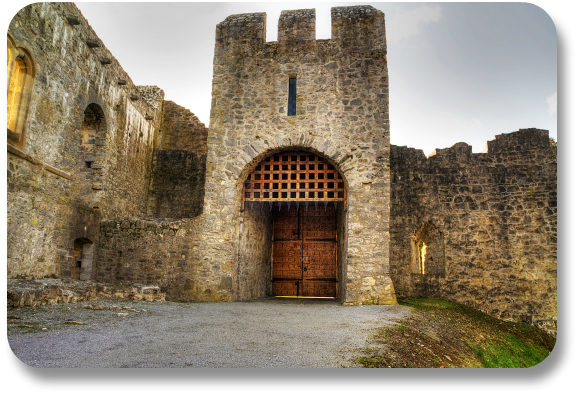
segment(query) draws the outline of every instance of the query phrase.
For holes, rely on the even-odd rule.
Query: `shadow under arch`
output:
[[[280,255],[275,251],[277,243],[281,241],[276,225],[284,214],[291,214],[291,210],[297,215],[305,209],[304,203],[299,208],[295,202],[289,207],[283,204],[276,203],[274,209],[268,204],[255,203],[248,209],[242,209],[241,203],[244,184],[248,177],[265,159],[279,154],[295,152],[305,152],[322,158],[334,167],[342,177],[342,181],[348,189],[347,179],[337,162],[326,155],[311,147],[294,145],[269,149],[257,155],[248,163],[243,168],[236,180],[235,207],[235,215],[239,215],[237,255],[237,282],[233,287],[237,288],[238,301],[275,295],[300,296],[299,285],[303,289],[304,279],[292,281],[289,287],[298,282],[296,294],[278,294],[278,287],[274,284],[281,278],[276,278],[276,260]],[[335,255],[333,284],[327,286],[333,286],[334,292],[326,294],[341,300],[345,299],[345,283],[347,263],[347,225],[348,215],[344,205],[341,201],[335,210],[333,203],[326,207],[321,204],[317,207],[311,204],[308,209],[312,211],[318,208],[320,212],[328,212],[323,221],[333,222],[334,228],[327,231],[333,231]],[[301,265],[302,270],[308,262],[302,248],[300,256],[293,256],[295,260],[295,265]],[[298,229],[292,234],[297,234],[295,241],[306,241],[303,231]],[[322,280],[317,280],[316,284],[322,289]],[[319,296],[324,294],[314,294]]]
[[[101,193],[104,188],[104,175],[105,145],[107,132],[108,128],[106,116],[102,108],[99,104],[93,102],[88,104],[84,111],[84,115],[79,134],[78,147],[76,163],[73,174],[72,189],[72,193],[73,197],[77,202],[81,202],[91,208],[98,207],[98,201]]]

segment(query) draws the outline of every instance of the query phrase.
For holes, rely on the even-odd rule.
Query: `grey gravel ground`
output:
[[[107,367],[115,368],[150,367],[229,367],[262,368],[276,367],[303,368],[319,367],[326,368],[358,366],[355,360],[377,328],[393,324],[409,315],[409,308],[400,306],[366,306],[344,307],[334,301],[303,299],[267,299],[257,301],[233,303],[156,303],[121,301],[109,301],[8,310],[8,337],[11,348],[18,358],[28,365],[36,367]],[[104,307],[100,310],[86,309],[87,305]],[[86,324],[80,325],[65,323],[66,319]]]

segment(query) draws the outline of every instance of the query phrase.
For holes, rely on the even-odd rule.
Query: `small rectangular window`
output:
[[[289,85],[288,106],[288,116],[295,116],[296,114],[296,98],[297,94],[296,89],[296,78],[290,78],[289,81]]]

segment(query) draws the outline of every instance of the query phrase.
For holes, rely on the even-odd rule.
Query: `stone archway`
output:
[[[347,189],[342,174],[328,161],[315,153],[300,151],[282,151],[267,155],[247,176],[243,185],[241,208],[239,247],[239,290],[241,299],[267,295],[280,296],[342,297],[345,261]]]
[[[80,137],[77,160],[74,170],[73,180],[72,184],[73,188],[72,193],[75,200],[88,204],[91,209],[93,206],[99,206],[96,202],[100,191],[104,189],[104,182],[103,178],[104,174],[104,150],[107,126],[105,116],[102,109],[98,104],[92,103],[85,108],[84,118],[80,132]]]

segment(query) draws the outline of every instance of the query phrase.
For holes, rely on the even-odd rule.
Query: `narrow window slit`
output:
[[[289,81],[289,87],[288,108],[288,116],[295,116],[296,114],[296,95],[297,97],[296,88],[296,78],[290,78]]]

